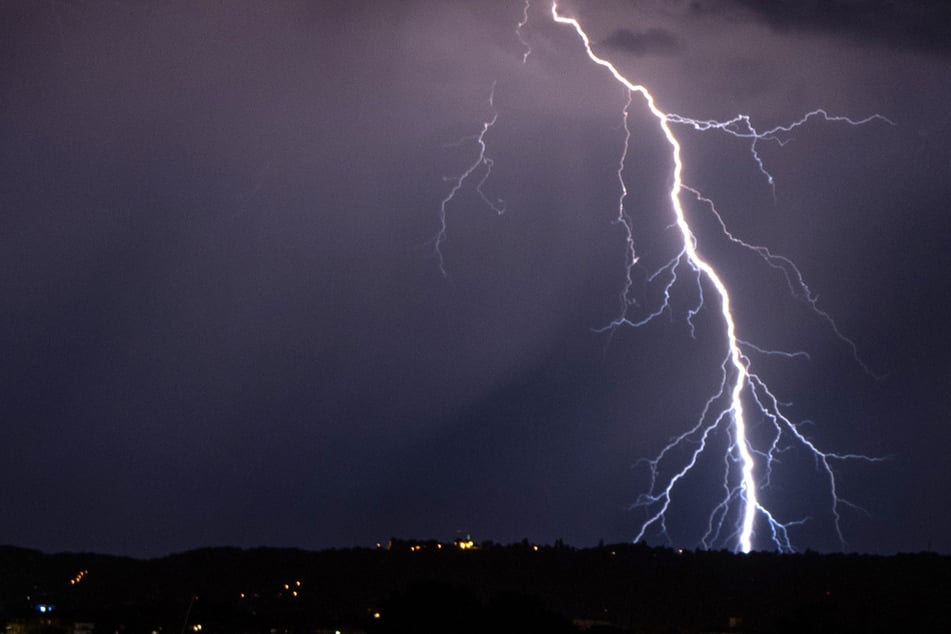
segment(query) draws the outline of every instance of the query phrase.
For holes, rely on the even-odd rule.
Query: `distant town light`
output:
[[[69,585],[75,585],[81,582],[88,573],[88,570],[81,570],[69,580]]]

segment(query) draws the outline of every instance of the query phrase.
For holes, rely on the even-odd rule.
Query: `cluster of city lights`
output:
[[[421,552],[425,550],[451,550],[455,549],[465,551],[472,551],[481,549],[480,544],[468,536],[464,539],[460,538],[455,540],[450,544],[445,544],[435,541],[431,541],[412,543],[408,544],[392,541],[387,545],[386,550],[393,551],[398,551],[406,549],[413,553]],[[534,552],[538,552],[541,547],[537,544],[532,544],[530,549]],[[381,544],[377,544],[377,549],[381,548]]]
[[[72,577],[69,581],[69,585],[76,585],[83,581],[87,574],[88,574],[88,570],[81,570]]]
[[[282,584],[282,589],[277,592],[277,597],[282,599],[285,595],[289,595],[292,598],[298,598],[301,593],[302,583],[299,579]],[[241,592],[239,595],[239,599],[244,600],[249,599],[260,599],[260,594],[256,592],[250,593]]]
[[[444,547],[448,549],[456,549],[465,551],[476,550],[480,548],[479,544],[468,535],[464,538],[457,538],[450,544],[446,544],[433,540],[418,542],[408,543],[397,540],[391,540],[386,547],[387,550],[400,550],[406,548],[411,552],[415,553],[425,550],[442,550]],[[376,544],[377,549],[381,548],[381,544]]]
[[[283,588],[284,592],[289,592],[292,598],[297,598],[299,595],[299,590],[302,586],[302,582],[296,579],[295,581],[288,583],[283,584]],[[279,593],[279,597],[283,596],[283,593]]]

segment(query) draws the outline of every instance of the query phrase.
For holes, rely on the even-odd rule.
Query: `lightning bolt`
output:
[[[859,357],[855,343],[843,334],[829,314],[820,309],[801,272],[790,259],[736,237],[728,229],[713,202],[683,182],[683,162],[681,145],[671,126],[685,126],[701,132],[714,131],[749,141],[751,157],[775,196],[776,183],[759,153],[759,143],[787,144],[793,131],[814,119],[857,126],[876,121],[894,124],[879,114],[860,119],[834,115],[818,108],[793,123],[759,131],[746,114],[724,121],[702,120],[662,111],[649,89],[626,78],[612,63],[594,53],[589,36],[576,19],[560,14],[557,0],[551,3],[550,17],[555,23],[569,27],[577,34],[590,61],[606,70],[627,93],[622,111],[623,144],[617,167],[619,190],[616,223],[623,228],[626,247],[626,275],[620,294],[620,315],[599,331],[609,333],[622,326],[641,327],[670,310],[670,299],[680,271],[689,270],[696,283],[698,303],[686,313],[692,336],[693,320],[705,303],[704,286],[712,287],[719,311],[726,344],[720,371],[719,386],[708,399],[694,427],[674,437],[653,459],[642,461],[648,466],[649,485],[633,504],[646,510],[646,517],[633,541],[639,541],[655,530],[670,543],[666,522],[677,489],[708,449],[716,432],[724,430],[729,441],[723,460],[722,494],[714,504],[700,545],[706,548],[729,542],[734,550],[749,553],[762,528],[775,548],[786,553],[794,550],[788,531],[809,518],[781,520],[760,500],[760,492],[771,483],[772,468],[783,452],[795,446],[805,449],[828,484],[834,527],[841,544],[845,545],[840,519],[840,506],[855,506],[840,496],[834,463],[847,460],[875,462],[883,458],[821,450],[802,430],[803,423],[793,422],[783,411],[783,405],[763,380],[752,369],[750,353],[808,359],[807,353],[767,350],[738,337],[729,288],[715,266],[701,255],[697,238],[685,215],[684,198],[693,198],[714,216],[724,236],[733,244],[753,252],[784,275],[791,294],[808,305],[851,350],[854,358],[867,373],[873,373]],[[679,252],[646,279],[649,284],[663,279],[662,302],[643,317],[631,317],[633,271],[638,262],[633,225],[625,206],[628,190],[624,175],[632,137],[627,118],[637,96],[655,120],[668,145],[671,164],[669,206],[680,241]],[[492,203],[480,190],[491,171],[484,137],[498,116],[494,113],[474,138],[479,149],[477,159],[458,177],[440,207],[441,228],[436,240],[437,253],[446,233],[446,209],[469,177],[484,167],[476,189],[486,203],[501,214],[500,203]],[[772,427],[765,446],[755,446],[749,436],[745,404],[751,405]],[[530,8],[527,0],[515,32],[524,49],[523,64],[531,51],[523,34]]]

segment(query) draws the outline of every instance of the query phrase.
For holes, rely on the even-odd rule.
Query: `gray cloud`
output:
[[[652,55],[669,55],[679,52],[682,47],[678,39],[672,33],[660,29],[653,28],[640,32],[632,31],[628,29],[618,29],[605,39],[602,44],[613,49],[625,51],[637,56]]]
[[[778,30],[802,30],[824,32],[848,37],[858,41],[946,55],[951,52],[951,4],[943,0],[909,0],[901,2],[885,0],[735,0],[737,5],[753,13]]]

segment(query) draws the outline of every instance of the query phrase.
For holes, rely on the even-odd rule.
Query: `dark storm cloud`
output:
[[[639,33],[628,29],[619,29],[614,32],[601,43],[606,47],[631,53],[636,56],[653,55],[669,55],[679,52],[682,47],[680,42],[673,34],[661,29],[651,28]]]
[[[792,30],[816,31],[864,42],[946,55],[951,53],[951,4],[945,0],[912,0],[900,2],[889,0],[736,0],[737,4],[762,18],[776,30]]]

